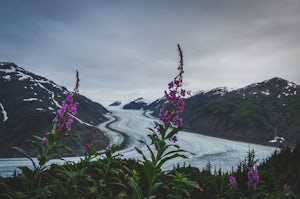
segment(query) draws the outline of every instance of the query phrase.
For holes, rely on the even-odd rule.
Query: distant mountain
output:
[[[31,139],[33,135],[43,136],[52,129],[52,121],[55,116],[56,111],[65,97],[65,94],[69,92],[65,87],[60,86],[45,78],[34,74],[19,67],[13,63],[0,62],[0,157],[4,157],[19,156],[18,152],[11,148],[17,146],[30,150],[25,143],[25,139]],[[94,126],[106,120],[103,114],[108,112],[103,106],[81,95],[77,95],[75,99],[79,104],[78,107],[77,120],[73,123],[73,127],[71,132],[74,136],[74,140],[68,143],[75,149],[81,148],[81,151],[74,151],[73,154],[64,154],[67,155],[81,154],[85,145],[95,133],[96,136],[95,143],[99,148],[104,148],[108,143],[108,139]]]
[[[230,91],[225,87],[217,88],[207,92],[200,92],[185,100],[185,108],[183,113],[184,125],[188,130],[208,135],[230,139],[265,144],[270,144],[268,141],[273,139],[274,136],[283,136],[288,144],[295,144],[298,139],[300,142],[300,87],[296,84],[277,77],[272,79],[257,83],[238,89]],[[157,115],[162,100],[152,103],[151,109]]]
[[[138,110],[147,108],[148,104],[145,102],[144,98],[140,97],[141,98],[138,98],[132,101],[127,104],[124,105],[123,108],[124,109]]]
[[[122,103],[120,101],[116,101],[111,104],[108,106],[120,106]]]

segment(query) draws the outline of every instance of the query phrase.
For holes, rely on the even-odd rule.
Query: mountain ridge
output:
[[[18,156],[17,152],[10,148],[16,146],[26,148],[25,139],[31,139],[33,135],[43,136],[52,129],[52,121],[61,102],[69,91],[64,87],[56,84],[52,81],[40,76],[25,70],[24,68],[20,67],[13,63],[5,62],[0,62],[0,139],[0,157],[7,157]],[[80,151],[75,151],[70,154],[67,153],[63,155],[75,155],[82,154],[84,146],[95,133],[97,135],[95,141],[96,147],[105,148],[108,143],[108,138],[101,132],[97,128],[92,126],[105,121],[107,119],[102,115],[108,112],[102,105],[91,100],[81,95],[76,95],[74,100],[79,103],[75,121],[71,132],[74,136],[74,140],[67,142],[74,148],[80,148]],[[31,154],[35,155],[35,152],[28,148]]]
[[[278,77],[276,77],[260,82],[251,84],[242,88],[229,91],[226,87],[220,87],[204,92],[200,92],[185,99],[185,107],[184,111],[181,115],[183,118],[183,123],[187,130],[207,135],[229,139],[257,143],[267,145],[275,145],[268,142],[276,136],[283,136],[286,140],[285,144],[292,145],[296,144],[297,140],[300,140],[300,87],[296,84]],[[162,98],[149,104],[147,108],[153,111],[154,116],[158,116],[160,106],[166,101]]]

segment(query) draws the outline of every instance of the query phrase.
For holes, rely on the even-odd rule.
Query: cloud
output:
[[[176,69],[178,64],[177,43],[181,44],[184,53],[185,69],[184,80],[188,89],[194,90],[209,89],[219,86],[242,86],[276,76],[282,77],[299,84],[300,77],[299,60],[300,5],[299,1],[293,0],[281,1],[277,0],[243,1],[183,1],[175,0],[170,2],[152,1],[116,1],[112,2],[102,1],[45,1],[41,2],[36,0],[22,1],[5,1],[0,9],[0,25],[5,28],[0,28],[0,53],[1,61],[12,61],[28,70],[35,72],[69,88],[73,88],[73,74],[77,68],[81,76],[81,91],[94,100],[107,102],[111,100],[127,100],[142,96],[153,99],[161,96],[167,84],[176,74]]]

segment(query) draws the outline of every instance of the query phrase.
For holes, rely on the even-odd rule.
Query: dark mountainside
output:
[[[122,104],[121,101],[116,101],[112,103],[108,106],[120,106]]]
[[[0,62],[0,157],[13,157],[20,156],[19,152],[11,148],[17,146],[27,150],[31,150],[24,140],[31,139],[33,135],[44,136],[47,132],[51,131],[53,125],[52,121],[55,116],[55,113],[68,91],[65,87],[62,87],[47,79],[29,72],[18,66],[12,63]],[[75,150],[71,153],[67,153],[63,155],[77,155],[83,153],[85,144],[89,142],[93,135],[96,136],[94,144],[99,148],[105,148],[108,144],[108,140],[102,132],[97,128],[91,125],[96,125],[106,120],[103,114],[108,112],[103,106],[81,95],[76,95],[75,100],[79,103],[76,117],[80,119],[74,121],[71,133],[74,135],[74,140],[67,143]],[[32,150],[31,154],[36,154]]]
[[[293,83],[280,78],[274,78],[260,83],[252,84],[246,87],[229,92],[226,88],[217,88],[207,92],[201,92],[185,100],[185,108],[183,113],[184,125],[187,130],[207,135],[236,140],[257,143],[267,145],[277,145],[269,142],[275,135],[284,137],[287,145],[294,145],[300,138],[300,87]],[[164,101],[161,99],[150,104],[148,108],[153,111],[155,116],[158,116],[159,108]]]

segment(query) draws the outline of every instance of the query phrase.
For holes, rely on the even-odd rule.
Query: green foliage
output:
[[[113,150],[107,150],[102,154],[97,157],[99,158],[92,161],[86,162],[84,158],[78,163],[71,163],[67,162],[63,165],[52,164],[49,168],[45,169],[40,175],[40,185],[36,186],[34,190],[30,191],[27,180],[30,178],[23,175],[32,176],[32,170],[24,169],[21,174],[15,174],[14,176],[6,178],[0,178],[0,188],[1,198],[131,198],[135,199],[144,198],[148,190],[148,184],[145,180],[147,175],[143,164],[135,160],[124,160]],[[253,151],[249,151],[248,157],[238,165],[237,170],[223,173],[220,171],[211,172],[208,166],[201,171],[193,167],[186,167],[178,168],[160,173],[153,185],[156,193],[156,198],[206,198],[204,199],[216,198],[299,198],[300,194],[300,143],[294,148],[282,148],[274,153],[271,157],[267,159],[258,167],[260,179],[255,195],[250,195],[247,188],[247,169],[249,162],[255,160]],[[235,176],[238,183],[237,190],[230,190],[228,186],[228,180],[230,175]],[[290,191],[286,192],[283,187],[286,183],[290,187]],[[202,187],[203,191],[199,191]]]
[[[299,98],[293,97],[284,97],[280,98],[272,97],[254,97],[249,96],[243,99],[240,95],[232,94],[224,97],[224,100],[206,101],[204,100],[197,104],[187,103],[183,118],[187,126],[193,130],[202,131],[210,135],[214,135],[218,136],[223,135],[235,139],[244,140],[261,143],[265,143],[272,139],[275,133],[277,133],[285,138],[289,144],[295,144],[300,137],[300,102]]]

